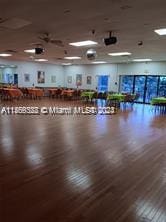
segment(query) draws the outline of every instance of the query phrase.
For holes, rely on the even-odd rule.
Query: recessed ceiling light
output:
[[[49,61],[46,59],[35,59],[35,61],[42,62]]]
[[[166,35],[166,28],[162,28],[164,29],[159,29],[153,31],[155,32],[159,35]]]
[[[96,62],[92,62],[92,64],[105,64],[107,62],[103,61],[94,61]]]
[[[127,52],[119,52],[115,53],[110,53],[107,55],[114,56],[124,56],[131,55],[131,53]]]
[[[85,46],[96,45],[99,43],[89,40],[85,41],[77,42],[73,43],[69,43],[69,45],[75,46],[78,47]]]
[[[29,53],[34,53],[35,55],[36,50],[34,49],[27,49],[29,50],[24,50],[24,52]]]
[[[145,62],[152,61],[152,59],[134,59],[131,61],[138,62]]]
[[[72,63],[62,63],[63,66],[67,66],[72,65]]]
[[[64,59],[72,60],[81,59],[81,57],[74,56],[72,57],[64,57]]]
[[[8,57],[13,55],[11,54],[5,53],[1,53],[0,56],[3,57]]]

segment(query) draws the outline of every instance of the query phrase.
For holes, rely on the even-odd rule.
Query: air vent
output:
[[[32,23],[23,19],[17,18],[13,18],[11,19],[3,20],[1,21],[0,19],[0,27],[4,28],[13,29],[19,29],[31,24]]]

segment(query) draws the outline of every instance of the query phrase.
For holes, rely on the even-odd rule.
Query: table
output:
[[[63,96],[67,95],[66,96],[72,97],[74,92],[74,90],[62,90],[62,91],[61,95]]]
[[[107,96],[107,100],[117,100],[119,102],[123,102],[125,98],[126,95],[120,94],[108,94]]]
[[[13,98],[18,98],[22,96],[23,96],[23,94],[19,89],[9,88],[3,88],[3,91],[9,96]]]
[[[166,98],[164,97],[155,97],[157,98],[153,98],[151,101],[151,104],[154,105],[166,105]]]
[[[164,97],[155,97],[157,98],[152,98],[151,103],[151,105],[153,105],[155,109],[155,111],[158,111],[163,113],[164,115],[166,112],[166,98]]]
[[[28,92],[29,94],[34,97],[42,97],[44,94],[42,89],[30,88],[29,87]]]
[[[83,98],[84,97],[89,97],[87,98],[91,100],[92,99],[95,92],[94,92],[85,91],[81,93],[81,97]]]
[[[51,96],[55,96],[57,91],[59,90],[57,89],[53,88],[55,89],[48,89],[49,95]]]

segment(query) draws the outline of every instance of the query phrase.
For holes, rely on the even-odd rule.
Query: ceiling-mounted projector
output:
[[[38,55],[43,53],[44,51],[45,50],[41,47],[36,47],[35,50],[35,54],[37,54]]]
[[[117,37],[112,36],[112,32],[110,32],[110,36],[108,38],[104,38],[104,42],[106,46],[113,44],[116,44],[117,42]]]
[[[116,44],[117,42],[117,38],[115,37],[108,37],[110,38],[106,38],[105,37],[104,42],[106,46],[113,44]]]

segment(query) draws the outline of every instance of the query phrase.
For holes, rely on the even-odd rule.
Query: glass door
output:
[[[138,95],[137,102],[144,102],[145,94],[145,89],[146,77],[144,76],[135,76],[134,92],[134,93]]]
[[[14,74],[14,84],[18,84],[18,74]]]
[[[158,82],[159,78],[158,76],[147,76],[146,84],[145,93],[145,103],[150,103],[151,99],[155,97],[157,97]]]
[[[135,101],[139,102],[144,103],[150,103],[152,99],[152,98],[160,96],[160,97],[165,96],[166,96],[166,76],[156,76],[146,75],[148,76],[142,75],[124,75],[120,77],[120,92],[133,93],[138,95],[137,98],[139,98]]]
[[[104,75],[102,75],[98,77],[98,92],[108,92],[108,76]]]
[[[164,77],[160,76],[159,84],[159,88],[158,95],[162,97],[162,96],[166,96],[166,76],[162,76]]]
[[[120,92],[125,93],[133,93],[133,86],[134,80],[134,76],[130,75],[125,75],[127,76],[121,76],[121,79]]]

